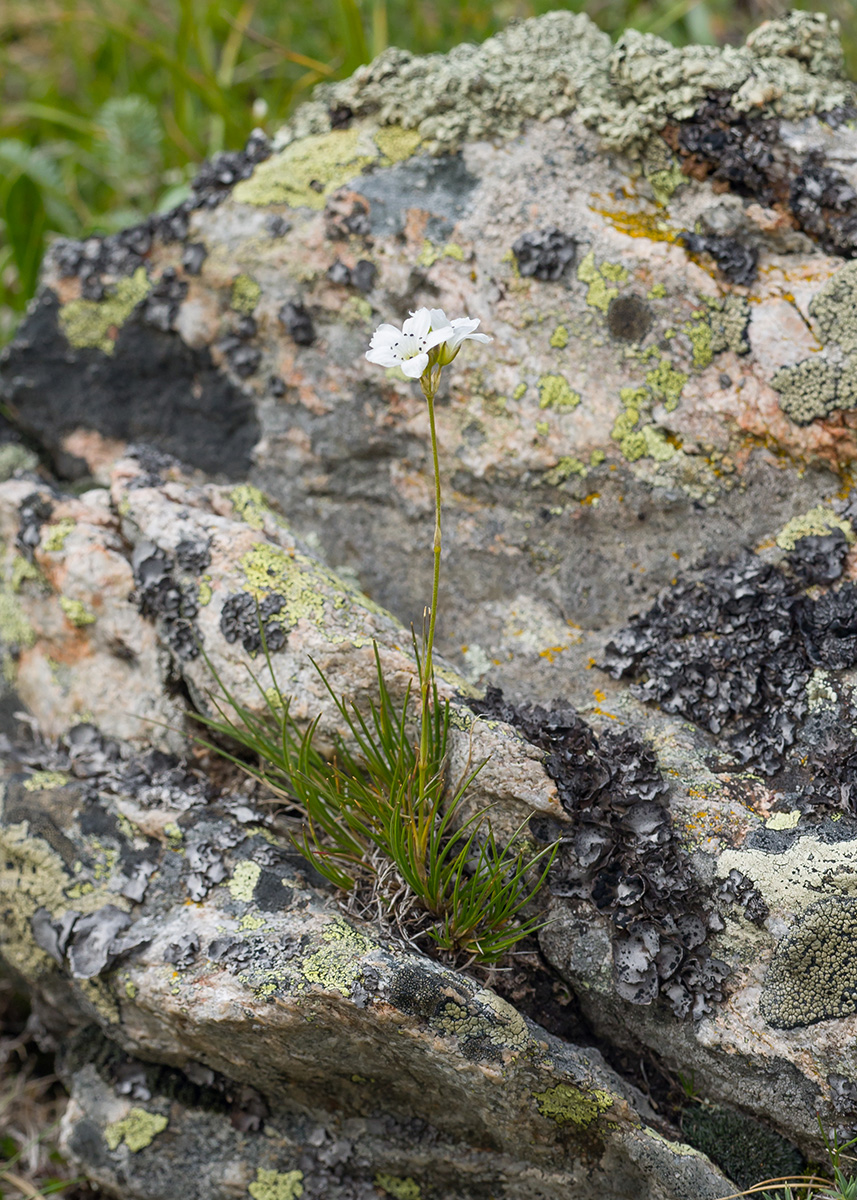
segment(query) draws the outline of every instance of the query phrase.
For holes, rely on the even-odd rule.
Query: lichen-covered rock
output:
[[[603,1039],[659,1055],[709,1099],[740,1105],[813,1154],[819,1150],[816,1117],[845,1137],[857,1131],[852,880],[857,831],[857,585],[852,474],[857,451],[855,87],[845,79],[834,25],[802,12],[761,26],[742,47],[679,49],[631,31],[614,46],[583,16],[555,12],[473,47],[423,59],[391,50],[348,80],[320,89],[271,146],[262,139],[204,169],[186,206],[133,231],[51,251],[40,295],[2,365],[1,393],[16,425],[82,494],[75,500],[22,473],[0,486],[0,527],[5,543],[0,612],[7,671],[46,735],[77,739],[29,765],[82,780],[96,762],[127,818],[167,850],[125,857],[120,887],[93,841],[80,896],[41,866],[75,842],[64,822],[39,818],[51,851],[22,816],[16,856],[46,882],[10,926],[10,955],[29,979],[57,959],[56,1005],[81,1004],[133,1053],[151,1038],[166,1062],[184,1063],[173,1039],[182,1003],[213,1030],[246,1004],[261,1028],[285,1019],[276,988],[302,986],[280,951],[222,948],[233,1008],[195,1009],[185,995],[215,937],[194,915],[251,902],[263,877],[271,895],[291,887],[258,855],[233,862],[210,837],[183,846],[181,824],[158,806],[196,813],[203,784],[176,766],[138,758],[145,743],[178,750],[183,695],[205,709],[211,661],[245,702],[258,703],[245,667],[266,673],[258,621],[296,715],[331,733],[338,717],[307,657],[317,659],[337,690],[372,695],[374,638],[398,695],[414,675],[407,633],[429,597],[432,488],[427,415],[414,385],[363,361],[372,327],[424,303],[479,317],[495,340],[446,372],[437,410],[446,509],[440,628],[443,696],[456,697],[452,767],[491,754],[475,791],[504,839],[528,816],[533,838],[560,841],[541,946]],[[138,945],[137,905],[185,847],[187,906],[169,916],[169,939]],[[358,975],[324,976],[355,1030],[377,1010],[366,981],[388,951],[363,947]],[[581,1115],[573,1079],[538,1080],[540,1121]],[[297,1157],[258,1160],[254,1195],[296,1187]],[[624,1161],[663,1171],[651,1134],[622,1134]],[[228,937],[267,943],[255,912],[236,909]],[[308,908],[300,913],[322,965],[337,954]],[[378,1178],[419,1180],[414,1166],[378,1160]],[[492,1019],[456,975],[473,1029]],[[181,474],[163,452],[230,483]],[[113,994],[126,961],[139,997]],[[88,721],[122,745],[97,749]],[[244,993],[272,986],[270,1002],[253,1007]],[[219,1059],[210,1069],[250,1081],[250,1075]],[[317,1078],[281,1058],[282,1077]],[[471,685],[502,685],[481,700]]]
[[[645,1102],[607,1067],[596,1050],[580,1050],[542,1031],[484,985],[380,938],[371,926],[344,921],[312,886],[305,862],[272,831],[270,820],[240,796],[213,803],[186,782],[150,795],[139,785],[152,760],[96,761],[91,758],[76,781],[21,772],[8,778],[0,812],[2,949],[3,960],[24,978],[56,1035],[67,1020],[96,1022],[111,1041],[100,1050],[97,1037],[65,1058],[74,1100],[66,1118],[66,1146],[96,1179],[123,1194],[162,1200],[182,1185],[192,1196],[268,1195],[264,1188],[302,1182],[305,1195],[364,1196],[382,1179],[412,1179],[416,1194],[468,1197],[489,1182],[495,1195],[541,1197],[556,1187],[621,1199],[629,1187],[653,1200],[715,1200],[728,1182],[701,1156],[647,1128]],[[132,1057],[140,1055],[173,1070],[148,1069]],[[169,1083],[178,1105],[162,1092]]]

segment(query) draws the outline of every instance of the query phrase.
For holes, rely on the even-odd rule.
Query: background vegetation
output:
[[[0,345],[8,338],[33,292],[42,253],[50,236],[110,232],[180,201],[199,161],[218,150],[240,148],[254,125],[273,132],[318,80],[344,77],[392,43],[419,53],[444,50],[461,40],[483,40],[513,17],[526,17],[559,7],[585,11],[613,36],[628,26],[657,33],[676,43],[738,41],[754,25],[793,6],[784,0],[287,0],[35,0],[5,0],[0,7]],[[853,0],[797,0],[797,5],[831,13],[841,20],[851,71],[857,75],[857,11]]]

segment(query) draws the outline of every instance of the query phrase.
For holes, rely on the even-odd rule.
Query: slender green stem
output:
[[[434,403],[440,372],[438,368],[433,374],[429,369],[421,379],[421,386],[427,402],[429,415],[435,488],[435,526],[433,544],[434,560],[432,594],[428,633],[425,639],[421,685],[421,729],[419,767],[419,800],[424,800],[428,759],[429,735],[429,707],[433,678],[433,647],[437,612],[441,549],[441,491]]]

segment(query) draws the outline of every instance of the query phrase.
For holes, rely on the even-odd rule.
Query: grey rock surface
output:
[[[333,732],[337,717],[307,659],[310,653],[350,695],[371,696],[373,637],[400,695],[414,674],[406,627],[419,620],[430,588],[431,483],[426,412],[413,385],[362,360],[372,328],[423,303],[480,317],[494,344],[460,357],[445,378],[438,415],[446,509],[440,631],[444,694],[458,699],[452,765],[490,753],[475,800],[488,801],[501,839],[528,817],[533,839],[561,839],[540,945],[605,1045],[649,1052],[711,1099],[741,1106],[813,1155],[819,1148],[816,1118],[844,1137],[857,1131],[853,949],[857,628],[857,514],[851,496],[857,398],[855,97],[833,27],[815,13],[766,23],[739,48],[675,47],[629,32],[614,46],[584,18],[556,12],[475,47],[421,60],[392,50],[349,80],[319,91],[270,146],[261,138],[201,176],[182,210],[92,245],[57,244],[45,266],[42,291],[0,368],[3,401],[73,497],[14,455],[0,494],[0,624],[6,672],[44,737],[66,741],[28,764],[40,776],[111,776],[107,808],[155,841],[108,863],[99,834],[57,814],[28,816],[26,783],[6,792],[3,839],[18,846],[7,890],[27,911],[9,922],[3,954],[67,1021],[96,1020],[125,1051],[183,1068],[185,1020],[194,1020],[194,1062],[261,1091],[285,1114],[322,1086],[288,1013],[308,1001],[287,949],[299,930],[323,956],[335,909],[305,879],[309,907],[262,920],[287,942],[272,950],[254,908],[230,910],[237,860],[266,871],[266,837],[245,855],[238,815],[224,816],[217,839],[184,835],[207,810],[205,781],[152,765],[129,779],[119,768],[149,747],[183,753],[185,705],[206,709],[210,675],[199,645],[247,703],[256,703],[245,667],[260,668],[254,605],[265,604],[266,635],[298,716]],[[516,1059],[494,1154],[583,1188],[578,1144],[556,1166],[560,1134],[545,1134],[534,1088],[599,1088],[629,1105],[597,1153],[635,1193],[704,1195],[713,1169],[640,1128],[616,1077],[553,1048],[548,1083]],[[418,1017],[412,1035],[428,1057],[396,1103],[422,1116],[452,1060],[461,1088],[435,1128],[467,1158],[484,1135],[494,1068],[430,1051],[431,1019]],[[396,1076],[369,976],[392,986],[399,955],[367,931],[346,994],[328,981],[319,994],[390,1089]],[[252,1028],[289,1029],[278,1064],[256,1079],[252,1050],[218,1046],[223,1023],[240,1008]],[[75,1112],[97,1130],[123,1118],[100,1077],[74,1066]],[[254,947],[247,961],[203,974],[217,934]],[[300,1171],[298,1150],[280,1150],[251,1169]],[[470,1015],[491,1022],[465,976],[450,974]],[[358,1119],[367,1117],[343,1075],[328,1078]],[[524,1166],[495,1165],[514,1195]],[[176,1137],[215,1137],[197,1127],[183,1112]],[[111,1186],[125,1147],[97,1167]],[[52,876],[53,854],[83,868]],[[219,1132],[228,1163],[245,1151]],[[387,1170],[382,1154],[355,1181]],[[409,1157],[394,1176],[422,1178]],[[303,1145],[286,1121],[275,1136]],[[159,1195],[144,1171],[139,1195]],[[163,873],[183,859],[182,883]]]

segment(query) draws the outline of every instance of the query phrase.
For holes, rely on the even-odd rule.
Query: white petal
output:
[[[402,339],[402,331],[391,325],[386,324],[380,326],[372,336],[370,343],[370,347],[375,348],[386,346],[390,346]]]
[[[445,328],[452,323],[447,318],[443,310],[439,309],[430,309],[431,326],[433,330],[438,329]]]
[[[400,364],[401,359],[394,353],[387,348],[380,347],[373,348],[366,352],[365,357],[369,362],[385,367],[392,367]]]
[[[429,309],[423,307],[411,313],[409,318],[404,322],[402,329],[403,333],[411,334],[419,338],[425,337],[428,333],[431,326],[431,315]]]
[[[480,319],[473,319],[465,317],[452,319],[451,325],[457,330],[461,330],[464,332],[469,332],[476,329],[480,323]]]
[[[453,336],[454,332],[450,325],[445,328],[434,330],[425,338],[422,341],[424,348],[429,350],[442,343],[449,340]]]
[[[405,375],[410,378],[417,379],[423,374],[428,365],[428,353],[421,353],[409,359],[402,361],[400,365]]]
[[[473,333],[465,335],[466,340],[473,340],[482,343],[487,344],[493,341],[493,338],[487,335],[480,333]]]

